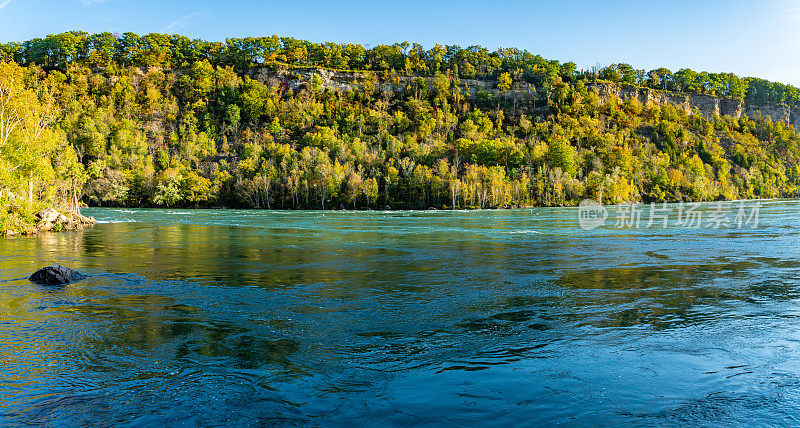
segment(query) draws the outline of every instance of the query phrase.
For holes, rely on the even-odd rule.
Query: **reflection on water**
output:
[[[104,222],[89,231],[0,240],[0,425],[164,424],[215,425],[340,425],[362,417],[392,425],[565,423],[570,424],[707,424],[726,419],[796,425],[800,409],[800,287],[800,202],[766,202],[759,228],[742,230],[672,229],[582,231],[573,208],[486,212],[309,212],[94,210],[89,213]],[[61,288],[40,288],[25,279],[33,270],[56,261],[92,275],[89,280]]]

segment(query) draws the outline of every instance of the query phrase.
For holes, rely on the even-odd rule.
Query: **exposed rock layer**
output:
[[[624,86],[615,85],[610,83],[589,83],[588,87],[596,89],[603,99],[608,100],[611,96],[622,100],[633,97],[643,104],[653,103],[658,105],[667,104],[672,105],[682,110],[688,114],[698,113],[706,117],[719,116],[729,116],[737,119],[745,115],[752,118],[760,114],[765,117],[770,117],[773,122],[782,122],[787,125],[800,129],[800,117],[785,106],[747,104],[742,100],[738,99],[658,90],[647,88],[640,88],[628,85]]]
[[[760,114],[775,122],[779,121],[800,130],[800,115],[785,106],[748,104],[739,99],[667,91],[601,82],[593,82],[586,85],[591,89],[596,90],[604,101],[608,101],[613,97],[622,100],[633,97],[643,104],[672,105],[690,114],[697,113],[709,118],[715,115],[732,117],[737,119],[745,115],[752,118]],[[399,76],[388,82],[381,82],[371,73],[333,71],[321,69],[277,70],[270,68],[255,68],[250,73],[251,77],[264,83],[286,90],[296,91],[317,84],[323,89],[340,90],[358,89],[370,83],[385,91],[394,91],[406,86],[418,78],[411,76]],[[536,93],[536,88],[526,83],[515,85],[510,91],[502,92],[497,89],[497,82],[492,80],[460,79],[460,86],[471,96],[475,96],[479,91],[497,94],[519,99]],[[433,77],[423,77],[429,84],[433,84]]]

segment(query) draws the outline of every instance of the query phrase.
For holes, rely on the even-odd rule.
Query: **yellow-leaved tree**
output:
[[[53,94],[58,89],[56,80],[45,79],[40,82],[26,69],[9,62],[0,62],[0,203],[18,205],[24,204],[30,210],[42,205],[53,205],[76,212],[83,182],[84,170],[77,160],[75,152],[63,133],[55,125],[58,113]]]

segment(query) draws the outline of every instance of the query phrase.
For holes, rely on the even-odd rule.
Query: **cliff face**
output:
[[[715,115],[732,117],[737,119],[745,115],[752,118],[760,114],[765,117],[770,117],[773,122],[782,122],[800,131],[800,115],[784,106],[747,104],[742,100],[730,98],[658,90],[601,82],[587,83],[588,88],[597,91],[603,101],[607,101],[614,97],[621,101],[631,97],[636,98],[641,104],[672,105],[688,114],[697,113],[709,118]],[[267,84],[295,92],[312,84],[316,77],[322,88],[341,91],[360,88],[371,81],[376,86],[385,91],[395,91],[403,88],[419,77],[400,76],[394,82],[381,82],[370,74],[353,72],[340,72],[321,69],[281,70],[262,68],[252,70],[250,74],[252,78]],[[460,79],[460,85],[470,96],[474,96],[480,91],[520,98],[535,92],[535,87],[527,84],[516,85],[512,90],[502,93],[497,88],[497,82],[492,80]],[[429,84],[433,84],[433,77],[423,77]]]
[[[605,101],[611,97],[615,97],[622,100],[633,97],[643,104],[652,103],[658,105],[668,104],[680,109],[689,114],[696,112],[708,118],[715,115],[722,116],[729,116],[737,119],[745,115],[752,118],[760,114],[765,117],[770,117],[773,122],[779,121],[792,126],[796,129],[800,129],[800,115],[790,111],[789,107],[781,106],[748,104],[738,99],[656,90],[631,86],[620,86],[603,82],[599,83],[588,83],[588,87],[596,90]]]
[[[334,90],[347,90],[358,88],[371,81],[385,91],[393,91],[398,90],[418,79],[418,77],[400,76],[393,82],[379,82],[378,79],[367,73],[349,72],[342,72],[319,69],[279,70],[264,68],[260,68],[250,71],[250,77],[261,82],[269,85],[297,91],[305,87],[310,86],[316,77],[323,88]],[[460,79],[461,88],[468,91],[471,96],[475,95],[477,91],[498,92],[496,81],[486,80]],[[423,77],[429,85],[433,83],[434,77]]]

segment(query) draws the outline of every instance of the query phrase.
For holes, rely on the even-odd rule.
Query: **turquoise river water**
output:
[[[740,203],[701,204],[699,227],[682,227],[678,205],[647,228],[650,207],[644,207],[639,227],[614,225],[625,209],[612,207],[606,224],[590,231],[580,227],[578,208],[458,212],[294,212],[286,211],[86,209],[102,223],[85,231],[0,240],[0,426],[265,426],[531,426],[557,424],[575,426],[800,425],[800,201],[762,201],[757,226],[752,215],[740,229],[734,219]],[[38,287],[26,279],[33,271],[56,262],[90,275],[87,280],[59,288]],[[733,221],[726,227],[704,223],[722,208]],[[744,205],[750,215],[758,207],[753,202]]]

